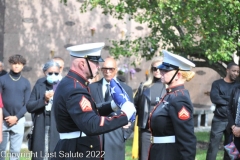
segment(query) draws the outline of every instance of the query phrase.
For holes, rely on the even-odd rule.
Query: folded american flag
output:
[[[128,95],[121,85],[120,84],[116,79],[112,79],[110,82],[110,86],[111,90],[110,93],[112,97],[112,98],[116,104],[117,106],[121,108],[126,102],[130,102],[133,106],[134,105],[130,100],[129,96]],[[135,120],[135,114],[137,113],[134,113],[132,117],[130,119],[131,122],[134,122]]]

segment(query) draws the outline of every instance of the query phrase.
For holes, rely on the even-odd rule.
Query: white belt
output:
[[[80,137],[80,135],[81,133],[81,137],[86,137],[87,136],[84,132],[76,131],[75,132],[61,133],[59,133],[60,137],[60,139],[71,139]]]
[[[151,136],[151,140],[150,138],[151,142],[152,143],[175,143],[175,136],[170,136],[156,137]]]

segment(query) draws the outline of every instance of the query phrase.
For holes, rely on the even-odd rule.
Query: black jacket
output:
[[[32,90],[30,98],[26,106],[28,112],[32,114],[33,121],[34,125],[33,136],[33,150],[32,152],[37,154],[34,156],[32,156],[32,160],[40,160],[44,159],[43,155],[45,154],[45,122],[46,118],[45,103],[45,94],[47,81],[46,80],[41,80],[41,82],[37,82],[34,86],[33,90]],[[57,131],[56,127],[56,123],[53,112],[51,110],[50,123],[50,138],[49,151],[52,153],[59,139],[59,134]]]
[[[228,115],[229,127],[232,127],[230,126],[235,125],[236,114],[237,112],[238,100],[240,96],[240,87],[236,87],[238,88],[233,89],[231,96],[231,98],[229,102],[228,109]]]
[[[141,83],[136,94],[134,98],[134,103],[136,107],[138,118],[138,124],[137,122],[138,127],[143,128],[141,129],[146,129],[149,117],[149,113],[151,112],[151,88],[149,87],[143,87],[143,84]],[[162,85],[162,89],[158,88],[161,96],[162,98],[166,92],[165,87],[165,85],[161,83]]]
[[[228,119],[227,116],[227,107],[229,103],[230,97],[231,94],[233,89],[239,86],[239,84],[238,82],[228,83],[223,80],[225,79],[220,79],[218,80],[217,80],[212,83],[212,87],[210,92],[210,96],[212,103],[214,103],[216,106],[216,108],[214,112],[214,115],[221,119],[226,121]]]

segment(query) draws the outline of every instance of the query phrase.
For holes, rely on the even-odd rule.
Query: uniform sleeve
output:
[[[79,130],[83,132],[89,136],[97,135],[111,131],[123,126],[127,124],[128,123],[128,119],[125,113],[120,110],[116,111],[114,115],[114,116],[109,117],[101,116],[98,115],[94,108],[95,107],[93,102],[92,99],[89,94],[81,93],[74,91],[67,99],[66,105],[67,109],[68,112],[71,117],[76,125],[78,126]]]
[[[214,83],[213,81],[212,87],[210,93],[210,98],[212,102],[213,103],[218,105],[222,105],[226,106],[228,104],[229,96],[220,95],[220,87],[218,83],[217,82],[219,81],[215,81]]]
[[[174,98],[174,102],[170,102],[170,109],[169,113],[172,120],[175,132],[176,139],[176,143],[179,145],[180,152],[183,158],[183,160],[191,160],[195,159],[196,151],[196,138],[194,134],[194,128],[193,109],[191,103],[187,97],[183,96],[176,96],[178,97]]]

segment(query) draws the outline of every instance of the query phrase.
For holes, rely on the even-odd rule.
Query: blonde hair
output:
[[[154,77],[153,74],[152,68],[155,63],[162,62],[162,57],[158,57],[154,59],[153,60],[151,64],[149,69],[150,71],[149,76],[147,81],[143,83],[143,87],[147,86],[147,87],[151,85],[152,85]]]
[[[180,69],[179,73],[180,72],[184,80],[185,78],[188,83],[195,75],[195,72],[193,71],[181,71]]]

